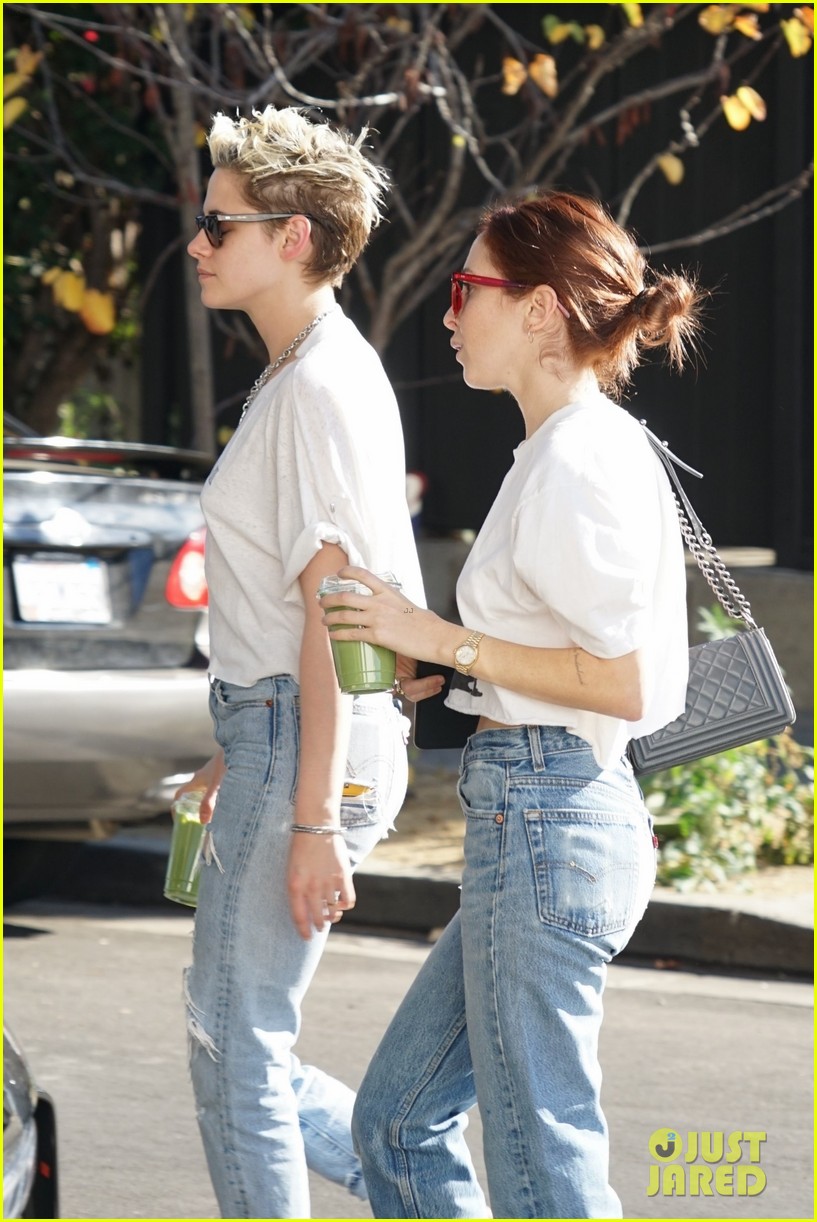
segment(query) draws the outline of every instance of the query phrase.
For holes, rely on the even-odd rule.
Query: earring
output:
[[[534,333],[532,329],[527,332],[528,338],[528,342],[533,345],[534,339]]]

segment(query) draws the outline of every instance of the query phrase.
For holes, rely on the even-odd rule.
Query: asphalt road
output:
[[[187,1073],[180,973],[189,956],[190,915],[180,912],[34,902],[7,910],[4,923],[5,1015],[26,1049],[41,1085],[53,1095],[58,1115],[62,1216],[72,1218],[214,1218],[217,1214],[197,1134]],[[611,969],[602,1052],[605,1106],[612,1131],[612,1176],[628,1218],[811,1218],[811,985],[793,981],[685,973],[615,964]],[[355,1085],[383,1029],[429,948],[421,942],[335,930],[307,1004],[299,1053]],[[689,1165],[677,1158],[675,1176],[684,1173],[684,1193],[664,1195],[671,1181],[647,1145],[659,1129],[677,1133],[691,1154],[690,1133],[764,1133],[766,1140],[753,1139],[759,1162],[748,1166],[753,1141],[743,1138],[739,1161],[754,1188],[765,1175],[767,1185],[758,1196],[728,1194],[738,1169],[721,1166],[720,1192],[701,1196],[716,1168],[691,1155]],[[343,1191],[314,1180],[313,1215],[322,1218],[370,1217],[368,1209]],[[476,1116],[470,1129],[479,1164],[479,1124]],[[648,1195],[650,1176],[660,1176],[657,1194]]]

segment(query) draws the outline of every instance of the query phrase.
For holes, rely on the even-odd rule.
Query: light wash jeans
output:
[[[650,820],[628,762],[601,772],[587,744],[559,727],[520,727],[473,734],[464,751],[458,790],[467,824],[461,910],[434,947],[382,1040],[359,1091],[352,1124],[375,1217],[474,1218],[491,1216],[475,1176],[464,1137],[467,1110],[478,1101],[484,1134],[484,1153],[491,1208],[497,1218],[620,1218],[621,1205],[608,1180],[608,1132],[600,1104],[601,1072],[597,1056],[606,965],[625,946],[645,908],[655,880],[655,850]]]
[[[298,768],[299,688],[292,676],[280,674],[245,688],[213,680],[210,700],[217,741],[224,748],[227,770],[218,798],[201,878],[193,946],[193,962],[186,974],[190,1063],[198,1120],[212,1181],[222,1215],[229,1218],[309,1218],[308,1166],[365,1199],[366,1191],[349,1133],[354,1092],[314,1067],[302,1065],[293,1051],[300,1027],[301,1003],[322,955],[329,929],[304,942],[290,916],[286,876]],[[343,802],[341,818],[353,867],[387,834],[402,804],[407,784],[406,722],[387,693],[355,698],[346,778],[370,787],[371,792]]]

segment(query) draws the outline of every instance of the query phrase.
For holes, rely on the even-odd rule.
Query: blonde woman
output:
[[[349,1130],[353,1092],[295,1056],[302,1001],[319,961],[331,924],[356,903],[351,871],[391,826],[404,798],[407,772],[404,718],[390,693],[352,698],[340,695],[316,594],[321,579],[349,561],[396,574],[411,597],[423,604],[422,585],[405,495],[404,447],[397,405],[379,359],[336,303],[334,291],[357,259],[379,218],[386,178],[350,136],[294,111],[269,108],[246,119],[217,115],[208,138],[214,169],[188,253],[195,259],[205,308],[243,310],[255,324],[270,357],[249,396],[236,432],[216,465],[201,498],[207,525],[206,572],[210,596],[211,706],[219,752],[184,788],[206,788],[202,814],[211,821],[212,851],[202,877],[187,990],[192,1076],[199,1124],[218,1204],[225,1218],[309,1217],[308,1166],[366,1197]]]
[[[679,367],[697,324],[700,293],[683,275],[651,273],[635,244],[596,201],[556,191],[487,213],[463,270],[453,275],[451,305],[443,320],[465,381],[472,388],[508,390],[520,408],[527,432],[460,576],[456,595],[463,626],[446,622],[355,569],[376,592],[324,617],[340,639],[363,639],[398,649],[406,656],[457,667],[448,703],[480,719],[464,750],[458,790],[466,827],[461,911],[439,939],[388,1030],[360,1088],[353,1125],[375,1217],[614,1218],[622,1206],[609,1180],[607,1124],[601,1107],[598,1044],[607,963],[625,947],[646,906],[655,876],[654,840],[650,820],[625,752],[628,739],[668,724],[684,710],[688,660],[683,549],[670,485],[639,424],[610,397],[625,384],[645,348],[664,348]],[[467,1109],[479,1102],[491,1209],[477,1183],[464,1137]]]

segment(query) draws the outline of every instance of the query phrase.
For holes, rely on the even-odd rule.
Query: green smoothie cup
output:
[[[340,691],[349,694],[368,694],[388,691],[393,688],[395,681],[396,656],[394,650],[360,641],[338,641],[331,639],[331,645]],[[323,579],[318,591],[319,598],[329,594],[338,595],[338,601],[330,609],[335,610],[344,609],[343,594],[354,594],[371,595],[372,591],[360,582],[331,576]],[[380,579],[399,590],[401,586],[392,573],[378,574]]]
[[[164,897],[193,908],[197,905],[198,890],[202,850],[206,827],[200,822],[199,809],[204,790],[187,791],[172,805],[173,829],[164,887]]]

